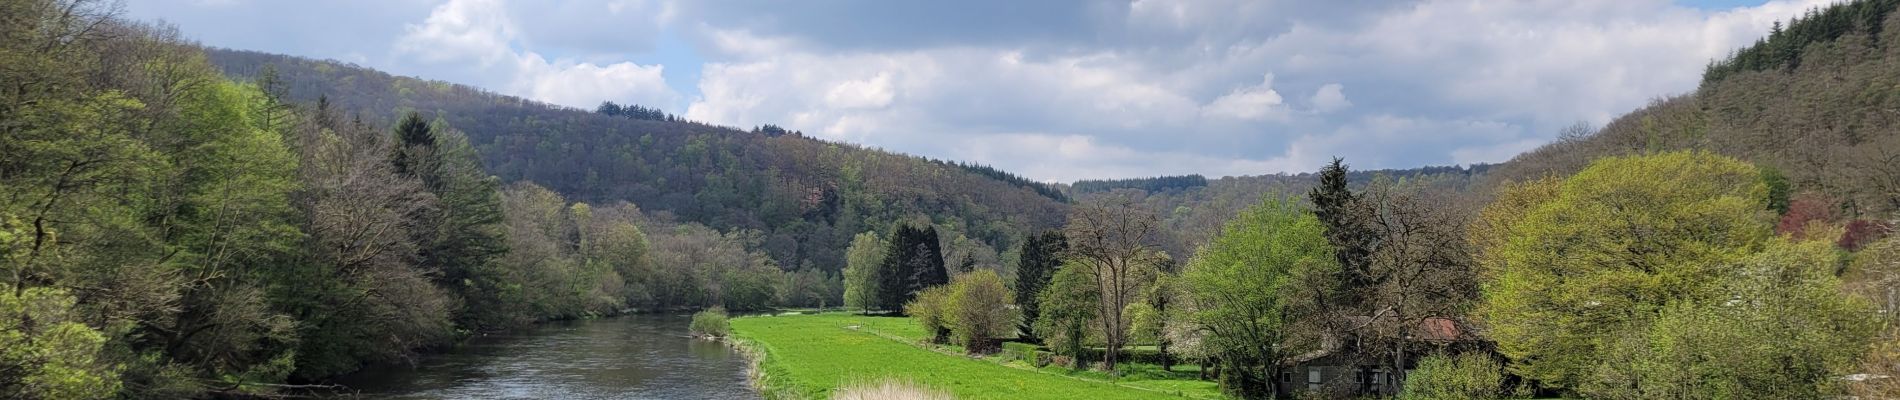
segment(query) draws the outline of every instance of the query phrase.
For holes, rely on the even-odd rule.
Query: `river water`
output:
[[[423,399],[757,399],[761,396],[746,383],[746,358],[720,343],[687,338],[688,316],[636,315],[606,319],[548,324],[520,332],[476,338],[450,352],[428,356],[415,366],[381,367],[352,374],[339,381],[367,398]]]

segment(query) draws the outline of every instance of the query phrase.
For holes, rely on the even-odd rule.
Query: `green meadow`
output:
[[[896,378],[952,393],[960,399],[1154,399],[1221,398],[1214,383],[1185,379],[1160,379],[1128,378],[1111,382],[1098,373],[1067,374],[1063,368],[1036,369],[1020,362],[1009,362],[999,357],[983,358],[959,355],[961,348],[923,345],[924,331],[908,318],[862,316],[843,313],[742,317],[731,320],[734,339],[758,352],[761,385],[768,398],[795,399],[826,398],[839,385]]]

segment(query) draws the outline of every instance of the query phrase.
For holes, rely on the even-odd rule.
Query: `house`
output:
[[[1405,329],[1391,329],[1387,332],[1377,332],[1370,318],[1362,316],[1344,318],[1341,325],[1346,333],[1329,337],[1322,349],[1299,356],[1287,361],[1278,380],[1278,396],[1286,397],[1305,392],[1326,392],[1345,397],[1396,395],[1403,386],[1402,374],[1395,374],[1394,365],[1403,365],[1402,371],[1406,374],[1416,368],[1416,360],[1438,352],[1489,351],[1484,342],[1463,322],[1448,318],[1425,318],[1417,321]],[[1357,351],[1360,346],[1392,347],[1378,351]],[[1403,352],[1395,351],[1403,343]]]

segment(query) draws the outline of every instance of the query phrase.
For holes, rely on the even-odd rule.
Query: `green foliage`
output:
[[[1308,199],[1314,207],[1313,212],[1324,225],[1325,237],[1335,250],[1335,259],[1340,269],[1338,294],[1343,297],[1339,300],[1346,307],[1360,306],[1369,288],[1378,284],[1372,271],[1372,255],[1376,248],[1379,237],[1370,224],[1368,204],[1348,188],[1348,168],[1341,159],[1336,158],[1321,170],[1318,184],[1308,194]]]
[[[1760,167],[1761,179],[1767,190],[1767,205],[1768,209],[1775,211],[1777,215],[1785,214],[1789,212],[1792,200],[1791,188],[1787,176],[1778,169],[1770,166]]]
[[[1057,354],[1069,357],[1075,363],[1071,366],[1079,370],[1084,368],[1083,354],[1094,322],[1098,318],[1099,286],[1080,266],[1065,265],[1054,273],[1048,286],[1037,296],[1041,311],[1033,326],[1033,331]]]
[[[1605,364],[1600,365],[1579,391],[1595,398],[1823,398],[1840,395],[1839,376],[1853,372],[1875,326],[1869,305],[1846,295],[1834,273],[1839,260],[1830,243],[1822,240],[1796,243],[1776,239],[1764,250],[1736,262],[1728,272],[1715,278],[1714,296],[1668,304],[1652,324],[1641,331],[1609,337]]]
[[[695,336],[710,337],[726,337],[730,332],[729,316],[723,307],[716,306],[693,314],[689,327],[689,332]]]
[[[1743,72],[1798,68],[1807,46],[1832,41],[1848,35],[1876,36],[1880,34],[1887,15],[1900,5],[1900,1],[1886,0],[1856,0],[1850,2],[1834,3],[1824,8],[1810,10],[1806,15],[1792,19],[1785,27],[1777,20],[1769,36],[1759,39],[1752,45],[1738,50],[1725,59],[1711,62],[1703,74],[1704,86]]]
[[[846,255],[847,265],[844,270],[844,302],[846,307],[856,309],[862,312],[868,312],[879,304],[880,283],[881,279],[879,273],[884,261],[889,245],[874,232],[866,231],[855,236]]]
[[[929,226],[918,228],[905,224],[898,224],[891,235],[882,265],[877,273],[879,281],[878,290],[880,309],[899,309],[925,289],[948,283],[948,272],[944,263],[940,240],[936,228]]]
[[[1208,181],[1204,176],[1197,174],[1190,175],[1111,180],[1079,180],[1072,184],[1073,191],[1081,193],[1104,192],[1119,189],[1135,189],[1150,192],[1177,190],[1208,186]]]
[[[333,62],[233,50],[210,49],[209,58],[232,76],[256,76],[264,65],[275,65],[291,101],[312,102],[325,94],[337,109],[361,112],[364,120],[392,127],[404,117],[402,110],[426,110],[465,132],[490,172],[503,182],[532,181],[570,198],[600,204],[629,200],[652,213],[667,212],[683,223],[698,223],[722,232],[756,230],[767,253],[778,266],[812,265],[827,274],[840,275],[849,241],[858,233],[924,215],[990,248],[1001,249],[1023,234],[1058,227],[1067,208],[1051,185],[1019,179],[986,167],[937,161],[799,135],[731,128],[671,118],[658,121],[652,108],[614,115],[554,106],[465,86],[426,82]],[[398,97],[401,87],[442,87]]]
[[[1021,314],[1010,301],[1014,296],[1005,285],[1001,277],[992,270],[982,269],[959,275],[952,282],[944,304],[945,322],[952,336],[969,352],[975,354],[986,354],[995,352],[998,340],[1013,337]]]
[[[1594,370],[1606,367],[1604,339],[1643,330],[1664,307],[1677,301],[1707,299],[1714,294],[1712,280],[1727,265],[1755,251],[1770,237],[1763,184],[1756,168],[1730,158],[1697,152],[1680,152],[1647,156],[1606,158],[1561,183],[1555,195],[1507,224],[1501,244],[1484,250],[1486,269],[1498,275],[1485,287],[1483,313],[1502,352],[1515,361],[1513,371],[1556,387],[1576,387]]]
[[[903,309],[905,313],[913,318],[926,332],[930,332],[929,343],[947,343],[950,332],[950,324],[955,315],[950,303],[953,288],[947,284],[928,288],[918,293],[914,299],[904,305]]]
[[[1016,264],[1015,301],[1022,311],[1024,325],[1021,330],[1026,334],[1033,332],[1028,325],[1037,320],[1040,314],[1039,294],[1048,286],[1056,270],[1061,267],[1061,254],[1067,250],[1067,239],[1061,232],[1052,230],[1041,234],[1026,237],[1018,251],[1018,260]]]
[[[1403,390],[1396,398],[1403,400],[1478,400],[1498,399],[1503,397],[1503,367],[1499,361],[1489,355],[1480,353],[1466,353],[1457,355],[1434,354],[1419,360],[1415,370],[1407,374]]]
[[[102,399],[115,397],[120,388],[119,366],[113,364],[103,352],[107,339],[105,334],[88,326],[77,319],[74,299],[61,290],[47,288],[7,289],[0,296],[0,397],[19,399]]]
[[[1180,276],[1194,304],[1192,321],[1208,330],[1204,345],[1223,366],[1222,389],[1235,397],[1256,398],[1271,397],[1284,357],[1318,349],[1321,341],[1311,329],[1318,302],[1333,289],[1326,283],[1339,269],[1334,248],[1328,243],[1325,225],[1314,214],[1297,206],[1292,200],[1269,198],[1229,222],[1220,235],[1198,253]]]

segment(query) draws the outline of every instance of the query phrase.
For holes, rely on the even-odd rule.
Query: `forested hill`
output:
[[[1810,11],[1790,22],[1777,24],[1770,35],[1708,66],[1701,86],[1693,93],[1661,98],[1597,129],[1581,126],[1565,131],[1559,140],[1494,168],[1488,180],[1492,183],[1575,173],[1592,160],[1606,156],[1686,149],[1706,150],[1747,160],[1785,177],[1789,190],[1826,203],[1824,208],[1847,218],[1880,218],[1900,209],[1900,12],[1900,0],[1859,0]]]
[[[208,49],[209,60],[235,79],[252,80],[268,65],[275,70],[292,100],[315,103],[321,97],[332,106],[385,126],[408,109],[439,117],[468,134],[490,171],[505,181],[531,181],[583,202],[630,201],[651,212],[727,230],[757,230],[760,247],[787,269],[808,265],[834,272],[843,265],[842,254],[853,235],[868,230],[887,230],[891,222],[927,219],[946,230],[945,241],[988,244],[975,252],[993,254],[1024,234],[1058,226],[1067,208],[1063,194],[1047,186],[987,167],[937,161],[790,134],[780,129],[747,131],[666,117],[642,118],[643,113],[598,113],[505,96],[462,85],[397,76],[343,63],[247,51]]]

